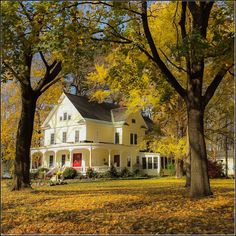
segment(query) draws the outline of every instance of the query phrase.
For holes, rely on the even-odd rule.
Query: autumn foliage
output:
[[[233,234],[234,228],[234,188],[233,180],[211,180],[211,184],[214,192],[214,196],[205,198],[191,200],[188,196],[188,190],[184,187],[184,180],[178,179],[162,178],[158,179],[94,181],[80,180],[68,180],[68,185],[46,186],[37,186],[33,185],[33,190],[29,191],[25,190],[18,193],[8,191],[7,186],[7,182],[3,180],[2,189],[2,225],[1,229],[3,234],[175,234]]]

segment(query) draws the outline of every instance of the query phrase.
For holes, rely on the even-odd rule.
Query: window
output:
[[[139,159],[139,155],[138,157],[137,155],[136,160],[137,165],[139,165],[140,164]]]
[[[158,158],[156,157],[153,158],[154,165],[154,169],[157,169],[158,165]]]
[[[114,163],[115,167],[119,167],[120,165],[120,155],[114,155]]]
[[[71,115],[68,115],[68,120],[71,120]]]
[[[52,133],[50,139],[50,144],[54,144],[55,142],[55,137],[54,133]]]
[[[62,134],[62,141],[64,144],[67,140],[67,134],[68,133],[64,132]]]
[[[116,132],[115,135],[115,144],[119,144],[120,142],[120,138],[118,137],[120,137],[118,132]]]
[[[132,123],[136,123],[135,119],[132,119]]]
[[[61,166],[64,166],[65,165],[66,155],[64,153],[61,158]]]
[[[131,165],[131,158],[129,156],[127,159],[127,167],[130,167]]]
[[[63,116],[63,120],[67,120],[67,113],[64,113]]]
[[[148,169],[152,169],[152,157],[148,157]]]
[[[75,142],[79,142],[79,131],[77,129],[75,132]]]
[[[134,134],[134,144],[137,144],[137,134]]]
[[[137,134],[130,133],[130,144],[137,144]]]
[[[60,121],[62,121],[62,116],[60,116]]]
[[[130,144],[133,144],[133,135],[134,134],[130,133]]]
[[[145,169],[147,168],[146,162],[146,158],[144,156],[142,159],[142,168]]]
[[[49,167],[53,167],[53,155],[50,155],[49,158]]]

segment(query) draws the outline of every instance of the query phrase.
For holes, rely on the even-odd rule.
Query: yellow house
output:
[[[125,167],[129,168],[131,171],[135,168],[142,169],[144,173],[151,175],[159,175],[161,167],[162,161],[158,153],[146,152],[141,152],[137,146],[143,139],[151,121],[149,118],[142,116],[141,112],[137,112],[132,114],[127,114],[125,107],[120,107],[115,104],[90,102],[86,97],[78,96],[67,93],[63,93],[60,98],[57,105],[52,109],[42,126],[44,130],[44,146],[37,148],[31,148],[31,170],[41,167],[51,168],[67,166],[72,167],[84,174],[89,167],[99,172],[106,171],[113,164],[119,170]]]

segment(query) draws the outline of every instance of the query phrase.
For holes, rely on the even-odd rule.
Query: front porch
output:
[[[94,143],[90,143],[70,144],[66,143],[62,145],[53,145],[45,147],[33,148],[31,150],[31,172],[41,167],[47,168],[51,169],[57,167],[72,167],[81,173],[85,174],[88,168],[93,168],[95,171],[102,172],[109,170],[110,166],[113,165],[119,170],[125,167],[129,168],[132,172],[132,168],[136,161],[136,157],[138,153],[137,148],[119,144]]]

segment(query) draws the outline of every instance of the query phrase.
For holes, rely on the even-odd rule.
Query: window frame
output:
[[[130,144],[133,145],[134,144],[134,140],[133,133],[130,133]]]
[[[55,156],[51,155],[49,157],[49,168],[54,166],[54,157]]]
[[[51,145],[55,144],[55,133],[51,133],[50,136],[50,143]]]
[[[148,171],[149,169],[153,169],[153,158],[151,157],[147,157],[147,167]],[[151,160],[151,161],[150,162],[150,160]]]
[[[65,143],[67,142],[67,132],[63,131],[62,134],[62,142]]]
[[[64,112],[63,115],[63,119],[64,121],[67,120],[67,112]]]
[[[142,169],[147,169],[147,162],[146,157],[142,157]]]
[[[136,133],[132,135],[134,135],[134,139],[133,137],[134,141],[134,143],[136,146],[138,137]]]
[[[119,132],[115,132],[115,144],[120,144],[120,133]]]
[[[153,167],[154,169],[158,169],[158,157],[153,157]],[[155,160],[156,160],[156,161],[155,162]]]
[[[62,154],[61,159],[61,166],[64,166],[66,162],[66,154]],[[64,161],[64,165],[63,163]],[[64,159],[64,160],[63,161],[63,159]]]
[[[78,143],[80,141],[79,134],[80,136],[80,131],[79,130],[75,130],[75,143]],[[77,133],[78,135],[79,136],[76,135]]]
[[[131,157],[127,157],[127,167],[131,167]]]

